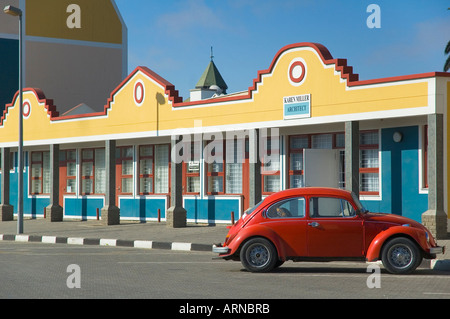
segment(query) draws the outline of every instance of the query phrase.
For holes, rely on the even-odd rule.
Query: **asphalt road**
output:
[[[213,260],[214,254],[207,252],[183,252],[153,249],[148,250],[120,247],[82,246],[59,244],[24,243],[0,241],[0,298],[39,298],[81,298],[92,299],[98,298],[177,299],[185,301],[203,299],[245,300],[277,299],[311,299],[322,298],[345,299],[355,298],[374,299],[411,298],[428,299],[450,299],[450,272],[444,272],[428,269],[418,269],[415,273],[405,276],[388,274],[382,269],[368,270],[366,263],[298,263],[288,262],[272,273],[255,274],[245,271],[239,262]]]

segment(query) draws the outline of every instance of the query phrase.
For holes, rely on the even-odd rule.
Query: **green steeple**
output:
[[[219,87],[225,95],[228,87],[217,68],[213,61],[211,56],[211,61],[202,75],[200,79],[197,83],[195,88],[200,89],[208,89],[213,85],[215,85]]]

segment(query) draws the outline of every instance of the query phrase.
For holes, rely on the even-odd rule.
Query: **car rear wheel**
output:
[[[400,237],[389,240],[382,249],[382,261],[384,266],[390,273],[401,274],[405,274],[410,273],[416,269],[420,264],[422,260],[422,255],[417,245],[412,241],[407,238]]]
[[[268,272],[274,269],[277,264],[278,260],[278,256],[275,248],[271,242],[263,238],[253,238],[245,243],[241,250],[240,255],[241,262],[245,268],[249,271],[254,272]]]

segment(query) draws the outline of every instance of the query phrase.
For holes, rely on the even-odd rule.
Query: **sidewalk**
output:
[[[0,240],[28,242],[59,243],[69,244],[115,246],[155,249],[165,249],[187,251],[204,251],[211,252],[213,243],[222,243],[228,231],[225,225],[220,224],[212,226],[201,224],[188,224],[183,228],[172,228],[166,227],[166,223],[130,221],[121,220],[121,225],[103,225],[101,221],[93,220],[84,221],[68,219],[61,222],[50,222],[45,219],[30,219],[24,218],[23,234],[17,235],[17,220],[0,222]],[[426,260],[422,262],[421,268],[432,268],[437,270],[450,271],[450,238],[438,241],[439,246],[446,246],[445,254],[438,255],[436,260]]]
[[[188,224],[183,228],[172,228],[166,227],[166,223],[130,221],[121,220],[120,225],[103,225],[101,221],[95,220],[82,221],[69,219],[62,222],[50,222],[45,219],[25,219],[23,226],[23,234],[17,235],[17,220],[0,222],[0,240],[8,240],[53,243],[60,243],[88,245],[123,246],[127,247],[150,248],[195,251],[212,251],[212,244],[223,242],[228,231],[225,225],[210,226],[201,224]]]

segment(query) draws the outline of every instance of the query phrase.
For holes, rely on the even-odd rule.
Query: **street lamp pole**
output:
[[[22,235],[23,231],[23,73],[23,59],[22,55],[23,53],[22,46],[23,48],[22,25],[22,10],[11,5],[7,5],[4,9],[5,13],[10,15],[19,17],[19,126],[18,149],[18,194],[17,217],[17,233]]]

